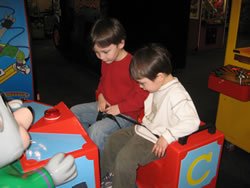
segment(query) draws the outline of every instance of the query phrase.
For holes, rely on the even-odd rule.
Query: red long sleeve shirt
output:
[[[102,93],[106,100],[112,105],[118,104],[120,112],[125,115],[129,116],[136,120],[137,120],[138,116],[144,105],[144,101],[147,97],[149,93],[140,88],[138,83],[132,79],[129,72],[129,68],[130,62],[132,58],[132,55],[128,53],[123,59],[119,61],[115,61],[109,64],[102,62],[101,74],[102,73],[98,87],[97,94]]]

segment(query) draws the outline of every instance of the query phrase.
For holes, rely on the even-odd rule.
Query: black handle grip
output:
[[[188,137],[198,132],[208,129],[208,131],[210,134],[214,134],[216,132],[216,128],[214,123],[208,123],[206,124],[198,127],[200,128],[195,132],[189,135],[179,138],[178,141],[181,145],[185,145],[187,142]]]

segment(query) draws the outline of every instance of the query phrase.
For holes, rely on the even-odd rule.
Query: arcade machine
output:
[[[64,184],[57,186],[63,188],[75,187],[88,188],[100,187],[98,148],[88,136],[78,120],[63,102],[55,106],[40,103],[34,100],[33,80],[30,47],[24,0],[2,0],[0,3],[0,64],[0,92],[4,93],[8,100],[17,100],[19,107],[30,106],[34,111],[34,121],[30,129],[28,130],[31,138],[31,145],[22,157],[13,164],[22,178],[27,179],[26,175],[35,170],[46,165],[50,158],[54,156],[57,152],[62,152],[66,155],[71,155],[74,157],[78,175],[76,178]],[[2,125],[2,118],[0,118],[0,124]],[[34,187],[39,187],[39,185],[34,185]],[[20,187],[17,182],[17,187]],[[3,186],[8,188],[8,185]]]
[[[24,1],[17,1],[2,0],[0,3],[0,19],[1,23],[0,28],[0,89],[5,95],[9,99],[27,99],[31,100],[34,99],[33,81],[33,77],[31,61],[31,56],[29,38],[26,15],[25,6]]]
[[[216,123],[216,128],[225,134],[225,138],[228,142],[230,147],[235,145],[249,153],[250,151],[250,118],[249,114],[250,106],[250,47],[242,48],[236,48],[237,37],[238,33],[240,13],[242,4],[242,0],[232,0],[231,12],[228,36],[225,58],[224,66],[218,68],[212,72],[211,72],[209,76],[208,87],[213,90],[220,92]]]

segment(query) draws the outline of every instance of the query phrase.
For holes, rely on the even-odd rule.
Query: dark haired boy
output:
[[[148,93],[141,89],[136,81],[131,78],[129,71],[129,67],[132,57],[133,56],[124,49],[126,36],[125,30],[121,23],[117,19],[111,18],[98,19],[91,31],[90,37],[93,45],[93,49],[97,57],[102,61],[101,66],[101,74],[102,72],[97,91],[97,101],[89,103],[75,105],[71,109],[87,132],[90,138],[92,139],[99,149],[99,153],[101,154],[104,148],[104,144],[108,135],[112,133],[113,131],[133,125],[131,122],[119,117],[115,117],[115,120],[107,117],[97,121],[98,112],[102,112],[105,114],[117,115],[122,114],[128,118],[136,120],[144,106],[144,101],[148,95]]]
[[[101,161],[102,187],[108,187],[127,188],[129,187],[134,188],[136,185],[136,171],[139,165],[145,165],[164,156],[166,150],[168,145],[182,137],[190,134],[198,129],[200,122],[196,109],[191,98],[178,79],[171,74],[172,70],[168,50],[158,44],[151,44],[138,50],[134,55],[130,65],[130,71],[131,75],[140,85],[143,89],[150,92],[149,96],[145,101],[145,114],[142,121],[142,125],[137,125],[119,130],[112,133],[107,139]]]

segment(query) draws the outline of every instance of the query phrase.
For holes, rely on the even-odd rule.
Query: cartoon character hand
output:
[[[4,16],[4,22],[0,24],[2,25],[2,26],[8,29],[10,29],[12,25],[13,25],[16,20],[15,17],[14,19],[12,13],[8,18],[8,16],[6,13]]]
[[[69,155],[65,157],[64,153],[57,153],[57,154],[53,156],[44,168],[49,172],[52,178],[55,185],[56,186],[67,182],[75,178],[77,175],[76,165],[75,165],[73,156]]]

